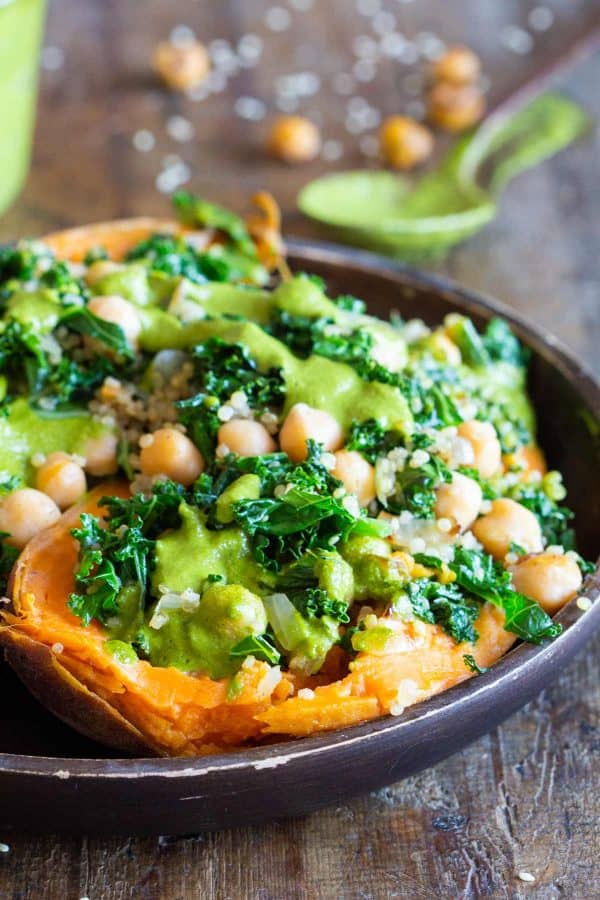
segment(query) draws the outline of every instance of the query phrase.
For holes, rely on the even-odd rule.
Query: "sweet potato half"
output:
[[[236,693],[228,692],[228,682],[185,673],[174,668],[153,667],[149,662],[121,663],[105,648],[106,636],[96,622],[85,628],[66,604],[73,589],[78,546],[71,533],[83,511],[100,514],[99,499],[108,494],[127,496],[128,484],[114,480],[96,487],[81,504],[67,511],[56,524],[33,539],[22,552],[12,573],[12,605],[0,615],[0,642],[7,660],[29,689],[48,709],[80,732],[110,747],[135,755],[195,756],[257,742],[269,735],[298,737],[370,720],[390,712],[396,713],[471,676],[462,657],[469,652],[480,666],[489,666],[502,656],[516,639],[503,628],[504,613],[486,603],[475,626],[481,636],[476,645],[458,645],[438,627],[418,621],[397,624],[397,636],[379,653],[360,653],[350,665],[348,673],[341,676],[333,658],[319,675],[301,679],[259,661],[245,663],[236,678]],[[101,244],[117,259],[137,242],[157,230],[177,230],[178,225],[151,219],[138,219],[79,228],[51,235],[46,241],[60,257],[80,261],[89,248]]]

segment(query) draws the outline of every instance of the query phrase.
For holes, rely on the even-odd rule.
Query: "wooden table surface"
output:
[[[372,165],[373,128],[351,135],[346,128],[346,106],[351,97],[364,97],[375,114],[418,110],[418,64],[411,63],[416,47],[429,53],[440,39],[466,42],[482,53],[494,103],[599,21],[597,0],[452,0],[211,0],[194,4],[185,0],[52,0],[45,45],[40,111],[32,171],[25,192],[0,223],[0,239],[39,234],[61,226],[131,214],[167,214],[169,200],[155,185],[164,166],[186,178],[191,189],[242,210],[248,194],[262,186],[273,191],[283,206],[287,234],[317,235],[294,209],[298,188],[313,175],[333,168]],[[10,852],[0,856],[0,898],[124,898],[260,898],[266,900],[285,898],[591,898],[600,896],[598,817],[600,810],[598,640],[529,707],[471,747],[419,776],[350,803],[298,820],[187,838],[101,840],[12,837]],[[457,250],[441,269],[470,287],[489,292],[550,328],[600,373],[600,218],[599,141],[596,133],[508,188],[499,217],[482,234]],[[213,79],[214,94],[195,100],[167,95],[154,83],[148,64],[154,44],[182,24],[210,43],[222,61],[244,35],[248,56],[262,44],[260,59],[230,77]],[[267,117],[294,102],[284,75],[308,73],[291,84],[313,93],[300,99],[298,107],[322,125],[328,156],[341,158],[292,169],[272,162],[263,150]],[[597,56],[576,67],[560,85],[596,115],[600,114],[600,60]],[[402,59],[367,62],[372,46],[364,38],[395,30],[407,38]],[[156,146],[146,153],[134,148],[133,135],[149,130]],[[355,73],[371,79],[354,83],[338,73],[352,74],[356,49],[368,57]],[[195,138],[178,143],[171,135],[190,131],[175,115],[193,123]],[[523,870],[536,876],[532,885],[517,878]]]

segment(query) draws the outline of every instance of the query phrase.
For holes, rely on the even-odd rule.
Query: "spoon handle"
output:
[[[600,49],[600,24],[597,24],[571,42],[564,50],[554,57],[552,61],[541,67],[513,91],[493,104],[485,124],[495,124],[499,120],[513,113],[552,86],[555,80],[564,75],[567,71],[587,58]]]

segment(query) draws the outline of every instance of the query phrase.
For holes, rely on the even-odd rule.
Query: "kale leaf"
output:
[[[359,367],[368,357],[373,344],[373,337],[365,330],[344,331],[333,319],[326,317],[313,318],[289,314],[285,311],[276,310],[273,314],[268,330],[274,336],[286,344],[294,353],[302,358],[306,358],[314,354]]]
[[[125,358],[132,358],[133,352],[121,327],[94,314],[88,307],[71,306],[61,315],[60,325],[78,333],[95,339]]]
[[[396,486],[394,494],[386,500],[386,508],[393,513],[398,514],[405,510],[411,512],[415,517],[424,519],[433,518],[436,498],[436,488],[441,483],[449,483],[452,478],[452,474],[444,462],[438,456],[430,456],[428,461],[418,468],[407,467],[396,473]]]
[[[328,591],[319,584],[319,579],[315,571],[315,564],[319,558],[319,553],[309,553],[289,565],[278,576],[276,586],[278,591],[283,591],[302,615],[307,618],[320,618],[324,616],[328,616],[346,625],[350,620],[348,613],[348,603],[343,600],[331,596]]]
[[[531,355],[529,349],[523,346],[514,334],[506,321],[499,318],[494,318],[487,324],[482,338],[484,346],[490,358],[495,362],[501,361],[510,363],[519,367],[523,367],[527,365]]]
[[[264,661],[272,665],[277,665],[281,660],[281,655],[271,641],[268,634],[261,635],[249,635],[242,639],[231,648],[230,653],[230,657],[235,658],[245,658],[251,655],[256,659]]]
[[[272,406],[281,406],[285,397],[285,384],[279,368],[271,368],[265,373],[261,373],[245,347],[238,343],[229,344],[216,336],[194,348],[193,355],[196,376],[202,390],[191,397],[176,403],[180,420],[187,428],[193,441],[197,445],[206,461],[210,462],[214,455],[217,433],[221,423],[217,415],[218,408],[229,399],[235,391],[243,391],[251,407],[260,411]]]
[[[259,372],[256,364],[245,347],[238,343],[229,343],[217,337],[213,337],[204,343],[195,347],[193,351],[193,357],[196,375],[202,385],[203,392],[218,398],[220,402],[224,402],[236,391],[243,391],[252,407],[261,409],[271,406],[279,406],[285,398],[285,385],[280,369],[273,367],[265,373]]]
[[[554,638],[561,633],[562,627],[553,621],[537,602],[513,590],[511,586],[511,575],[489,555],[481,552],[458,547],[449,566],[456,576],[456,583],[482,601],[489,601],[505,611],[505,629],[532,643],[540,643],[545,640]]]
[[[299,463],[293,463],[285,453],[275,453],[257,457],[234,458],[230,463],[235,476],[251,473],[259,476],[261,480],[261,495],[270,496],[278,485],[292,485],[303,490],[326,494],[331,493],[342,484],[322,463],[323,446],[311,439],[307,439],[307,458]]]
[[[279,571],[282,564],[299,558],[310,549],[329,549],[339,541],[344,540],[352,534],[360,534],[380,536],[388,530],[385,523],[365,518],[357,518],[335,497],[321,494],[308,489],[295,486],[280,497],[238,501],[233,508],[236,521],[253,540],[254,553],[257,561],[270,571]]]
[[[540,643],[558,636],[562,631],[560,624],[554,622],[537,602],[513,590],[511,586],[511,575],[487,553],[456,547],[452,561],[448,565],[456,578],[451,587],[461,588],[465,595],[483,602],[488,601],[505,611],[505,629],[515,634],[522,639],[534,643]],[[414,558],[418,562],[429,567],[441,568],[443,562],[432,555],[416,554]]]
[[[300,594],[290,598],[301,614],[308,618],[319,618],[327,616],[345,624],[350,621],[347,604],[340,600],[331,597],[324,589],[317,587],[308,588]]]
[[[345,294],[337,297],[334,302],[342,310],[358,315],[364,314],[366,310],[366,304],[364,301],[349,294]]]
[[[574,517],[574,513],[567,507],[559,505],[546,494],[542,486],[529,484],[518,484],[510,491],[511,497],[534,513],[540,525],[546,543],[552,545],[561,545],[567,550],[575,550],[575,531],[569,524]]]
[[[382,456],[399,443],[399,436],[396,432],[388,431],[376,419],[369,419],[362,422],[353,419],[351,424],[346,442],[346,448],[360,452],[371,464],[375,463],[377,457]]]
[[[203,283],[207,281],[220,282],[229,280],[230,268],[225,259],[206,253],[197,252],[182,237],[166,234],[155,234],[136,245],[127,255],[127,261],[144,260],[151,270],[177,277],[184,277],[195,283]]]
[[[9,320],[0,335],[0,371],[8,377],[10,383],[14,383],[19,390],[22,372],[25,376],[28,390],[30,394],[37,394],[41,389],[51,369],[51,365],[42,343],[40,336],[30,328],[14,320]]]
[[[249,256],[256,257],[256,249],[243,219],[225,208],[192,195],[184,191],[179,191],[172,196],[173,203],[182,222],[191,227],[204,227],[213,228],[225,234],[237,249]]]
[[[482,675],[489,671],[489,667],[481,667],[477,662],[472,654],[464,654],[463,659],[465,666],[474,674],[478,675]]]
[[[406,591],[414,613],[419,618],[432,624],[438,624],[457,642],[467,641],[474,643],[479,637],[473,625],[480,612],[480,605],[474,599],[469,597],[454,584],[443,585],[435,580],[417,579],[407,583]]]
[[[131,585],[137,586],[141,604],[146,596],[156,538],[167,528],[176,527],[179,522],[178,508],[185,495],[183,487],[171,481],[158,482],[150,495],[136,494],[130,498],[103,497],[100,504],[107,509],[104,528],[99,517],[85,513],[81,515],[81,526],[71,532],[80,545],[79,565],[75,573],[78,592],[71,593],[68,605],[72,612],[81,618],[86,627],[94,618],[103,623],[119,612],[119,594],[122,588]]]

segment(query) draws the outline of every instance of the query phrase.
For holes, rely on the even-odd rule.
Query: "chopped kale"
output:
[[[374,464],[378,456],[382,456],[399,443],[399,436],[396,432],[386,430],[376,419],[369,419],[362,422],[352,421],[346,442],[346,449],[359,451],[370,463]]]
[[[466,594],[455,584],[443,585],[434,580],[424,579],[416,579],[407,584],[406,591],[414,613],[419,618],[432,624],[438,624],[457,642],[467,641],[474,643],[479,637],[473,625],[480,612],[480,604]]]
[[[319,618],[327,616],[342,623],[347,624],[350,620],[347,600],[332,596],[319,582],[318,567],[319,554],[311,552],[290,564],[278,576],[276,585],[278,591],[284,592],[302,615],[307,618]]]
[[[523,367],[527,365],[531,355],[529,349],[523,346],[514,334],[506,321],[499,318],[494,318],[487,324],[482,338],[483,344],[490,358],[495,362],[507,362],[519,367]]]
[[[122,588],[135,584],[139,591],[140,603],[144,602],[153,561],[153,552],[156,539],[161,532],[179,523],[178,508],[186,493],[183,488],[171,481],[158,482],[150,495],[136,494],[128,499],[113,497],[103,497],[100,504],[107,508],[106,527],[102,527],[100,517],[83,513],[81,517],[81,527],[71,530],[80,546],[79,565],[75,574],[78,591],[71,594],[68,605],[72,612],[80,617],[86,627],[94,618],[103,623],[119,612],[119,594]]]
[[[230,463],[237,475],[250,473],[258,475],[261,480],[261,495],[270,496],[277,485],[291,485],[300,489],[320,493],[331,493],[342,484],[322,463],[323,447],[310,438],[307,442],[307,459],[299,463],[293,463],[285,453],[266,454],[260,457],[245,457],[235,459]]]
[[[191,227],[205,227],[217,229],[227,236],[236,248],[245,254],[256,257],[256,248],[249,234],[243,219],[225,208],[192,195],[187,192],[181,191],[173,195],[173,202],[179,216],[183,223]]]
[[[121,368],[112,360],[105,356],[97,356],[84,364],[63,356],[57,364],[51,368],[45,381],[44,390],[44,395],[52,398],[57,408],[76,402],[87,402],[92,398],[96,391],[108,376],[115,376],[121,374]]]
[[[97,316],[87,307],[71,306],[62,314],[59,325],[98,341],[125,358],[132,358],[133,352],[121,327]]]
[[[108,253],[105,247],[100,245],[90,248],[85,255],[83,261],[84,265],[89,267],[96,262],[108,260],[109,258]]]
[[[277,665],[281,660],[281,655],[271,641],[269,635],[265,634],[261,635],[249,635],[238,642],[230,651],[231,658],[245,658],[250,655],[259,660],[264,661],[272,665]]]
[[[567,550],[575,550],[575,531],[569,524],[574,517],[573,513],[568,507],[560,505],[548,496],[541,484],[518,484],[510,492],[510,496],[535,514],[547,544],[563,546]]]
[[[36,271],[41,261],[51,259],[49,252],[44,248],[37,249],[30,244],[18,247],[12,247],[8,246],[0,247],[0,285],[13,280],[20,281],[30,281],[35,277]]]
[[[144,260],[151,270],[163,273],[171,276],[184,277],[195,283],[203,283],[207,281],[227,281],[231,272],[226,260],[207,253],[200,253],[193,249],[184,238],[166,234],[156,234],[142,241],[127,253],[127,261]]]
[[[482,602],[489,601],[505,611],[505,629],[532,643],[540,643],[558,636],[563,628],[553,621],[538,603],[512,589],[510,573],[486,553],[457,547],[452,561],[448,565],[456,578],[451,587],[461,588],[465,595]],[[427,567],[441,568],[443,562],[432,555],[416,554],[414,559]]]
[[[313,318],[288,314],[286,311],[276,310],[273,315],[269,327],[269,332],[283,342],[297,355],[303,358],[316,354],[336,361],[358,366],[367,358],[373,345],[373,337],[364,330],[345,331],[330,318],[326,317]]]
[[[0,372],[7,376],[10,385],[14,385],[17,391],[21,387],[20,383],[22,374],[24,373],[29,394],[37,394],[41,389],[51,369],[51,365],[39,335],[32,328],[10,319],[0,334]]]
[[[292,487],[279,497],[263,497],[257,500],[240,500],[234,506],[234,513],[237,523],[253,538],[254,552],[257,560],[269,570],[278,571],[283,564],[299,558],[310,549],[328,549],[351,534],[369,534],[378,536],[387,532],[387,526],[380,521],[356,516],[343,505],[343,501],[333,496],[330,490],[332,476],[320,465],[315,466],[314,461],[310,460],[289,471],[287,484]],[[314,458],[316,451],[313,443],[312,453]],[[324,488],[328,492],[320,493]]]
[[[250,406],[259,411],[282,405],[285,395],[285,387],[280,369],[272,368],[265,373],[260,373],[245,347],[236,343],[230,344],[219,338],[215,337],[194,348],[193,355],[196,377],[201,389],[196,395],[176,403],[180,420],[185,426],[207,462],[211,461],[214,455],[217,433],[221,423],[217,415],[218,407],[227,401],[235,391],[243,391]]]
[[[218,337],[214,337],[194,348],[193,357],[196,375],[200,381],[204,393],[217,397],[220,402],[224,402],[236,391],[243,391],[252,407],[259,409],[281,405],[285,397],[285,386],[280,368],[271,368],[265,373],[259,372],[256,364],[245,347],[238,343],[228,343]]]
[[[19,283],[37,282],[41,288],[52,289],[60,300],[73,297],[88,297],[88,291],[83,281],[73,276],[67,263],[56,260],[50,250],[37,242],[15,247],[0,248],[0,296],[5,300]]]
[[[395,376],[395,382],[408,401],[418,428],[439,428],[461,424],[462,418],[448,390],[448,381],[453,375],[445,368],[437,368],[426,373],[427,386],[423,386],[423,375],[412,366],[403,373]]]
[[[350,620],[347,604],[342,601],[331,597],[324,589],[315,587],[316,588],[309,588],[305,591],[299,604],[295,604],[301,613],[305,616],[309,618],[313,617],[320,618],[324,616],[328,616],[342,623],[348,623]]]
[[[366,309],[366,304],[364,301],[349,294],[345,294],[337,297],[334,301],[339,308],[352,314],[361,315],[365,313]]]
[[[84,298],[88,297],[89,292],[86,286],[82,280],[73,276],[69,266],[65,261],[54,261],[43,271],[39,277],[39,282],[40,286],[52,289],[62,301],[69,302],[75,297]]]
[[[201,392],[189,398],[176,402],[179,420],[186,428],[190,437],[200,451],[204,459],[208,464],[213,458],[215,450],[217,433],[221,423],[216,413],[219,407],[219,401],[213,396]]]
[[[463,654],[463,660],[466,667],[474,674],[478,675],[482,675],[489,671],[488,667],[480,667],[472,654]]]
[[[505,611],[505,629],[535,644],[558,636],[562,630],[561,626],[553,621],[538,603],[512,589],[510,573],[506,570],[489,555],[482,552],[469,550],[458,547],[449,566],[456,576],[456,583],[473,595],[484,601],[489,601]]]
[[[425,519],[433,517],[436,498],[435,490],[440,483],[449,483],[452,478],[452,474],[444,462],[438,456],[430,456],[428,462],[417,468],[407,467],[396,473],[396,488],[394,494],[386,499],[386,506],[389,511],[398,514],[406,509],[416,517]]]

